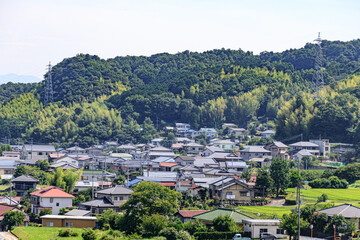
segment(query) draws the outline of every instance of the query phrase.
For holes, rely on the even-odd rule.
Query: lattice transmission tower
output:
[[[46,82],[45,90],[45,94],[44,103],[46,104],[54,101],[53,96],[52,78],[51,71],[51,66],[52,68],[50,61],[48,66],[47,64],[48,70],[48,74]]]
[[[313,84],[313,90],[315,94],[314,95],[316,99],[321,98],[322,98],[320,92],[324,85],[323,63],[323,61],[322,63],[323,55],[321,45],[322,41],[323,41],[320,36],[320,31],[318,34],[318,39],[317,37],[314,41],[317,46],[316,47],[315,67],[315,74],[314,76],[312,86]]]

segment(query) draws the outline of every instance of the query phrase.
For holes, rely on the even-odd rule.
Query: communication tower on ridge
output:
[[[318,34],[318,39],[317,37],[314,41],[317,46],[316,47],[315,67],[315,73],[312,85],[313,85],[313,90],[315,93],[315,98],[317,99],[322,97],[320,93],[320,91],[324,85],[323,66],[322,59],[323,57],[322,50],[321,46],[322,40],[320,37],[320,31]]]
[[[46,104],[50,102],[53,102],[53,91],[52,84],[51,67],[52,67],[50,61],[48,66],[47,64],[48,70],[48,76],[46,81],[45,92],[44,104]]]

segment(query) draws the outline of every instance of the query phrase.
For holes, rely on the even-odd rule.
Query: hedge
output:
[[[225,239],[223,240],[231,239],[233,238],[235,234],[240,233],[238,232],[196,232],[194,235],[197,240],[210,240]],[[242,233],[242,237],[245,237],[244,234],[244,233]],[[245,235],[249,235],[247,234],[245,234]]]

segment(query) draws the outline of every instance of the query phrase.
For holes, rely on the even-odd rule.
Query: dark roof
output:
[[[10,181],[13,182],[37,182],[35,183],[39,182],[39,180],[35,178],[25,175],[21,175],[23,176],[20,176]]]
[[[127,200],[120,201],[116,201],[116,204],[108,198],[107,197],[103,197],[103,198],[91,200],[86,202],[80,203],[80,205],[91,207],[105,207],[103,208],[110,207],[118,207],[126,201]]]
[[[179,158],[184,161],[193,161],[196,159],[194,157],[188,156],[184,156],[181,155],[176,157],[177,158]]]
[[[64,214],[67,216],[89,216],[91,214],[90,211],[84,210],[74,209]]]
[[[336,215],[341,215],[346,218],[360,218],[360,208],[352,205],[350,204],[343,204],[341,205],[340,205],[324,209],[317,211],[320,213],[324,213],[331,217],[331,216]]]
[[[116,186],[111,188],[110,188],[98,191],[97,192],[97,193],[111,195],[129,195],[133,193],[133,190],[127,188],[119,185]]]

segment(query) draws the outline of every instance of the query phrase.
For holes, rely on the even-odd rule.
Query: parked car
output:
[[[231,239],[236,240],[251,240],[251,238],[246,237],[242,237],[242,235],[240,234],[235,234],[233,238]]]
[[[270,233],[261,233],[260,238],[260,240],[276,240],[277,238],[276,236]]]

